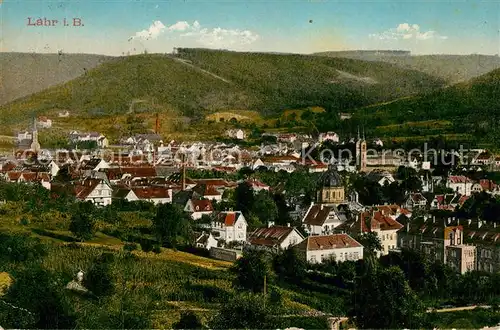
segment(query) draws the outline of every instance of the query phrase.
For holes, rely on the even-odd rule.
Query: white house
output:
[[[460,176],[449,176],[447,179],[446,183],[446,187],[450,188],[455,192],[459,194],[467,196],[471,195],[473,183],[468,177],[462,175]]]
[[[302,221],[302,224],[305,231],[311,235],[322,235],[329,234],[333,233],[334,229],[345,222],[347,219],[344,213],[340,212],[335,205],[316,204],[312,203],[306,213]]]
[[[112,193],[113,191],[109,184],[104,180],[100,179],[91,179],[87,178],[75,184],[75,194],[78,199],[85,201],[90,201],[97,205],[102,206],[110,205],[112,202]]]
[[[214,212],[213,206],[211,200],[199,200],[189,199],[186,204],[184,208],[184,211],[190,213],[192,219],[195,220],[201,219],[203,215],[210,215]]]
[[[37,127],[44,128],[51,128],[52,124],[52,120],[44,116],[39,116],[37,122]]]
[[[222,239],[227,243],[233,241],[246,241],[247,237],[246,235],[247,229],[247,222],[243,214],[239,211],[225,211],[218,214],[212,222],[212,232],[216,233],[216,238]]]
[[[226,135],[231,138],[240,140],[244,140],[246,137],[246,136],[245,132],[241,129],[231,129],[227,131],[226,130]]]
[[[32,133],[28,131],[17,132],[17,141],[30,140],[32,139]]]
[[[377,138],[373,140],[373,144],[376,146],[384,147],[382,146],[384,145],[382,140],[379,138]]]
[[[316,236],[309,236],[296,246],[302,256],[310,263],[321,263],[324,261],[334,259],[339,262],[350,260],[354,261],[363,259],[363,246],[353,238],[347,234],[332,234],[334,235]]]
[[[217,247],[218,245],[218,241],[214,236],[212,233],[207,233],[203,232],[200,236],[197,237],[196,242],[196,247],[205,249],[209,250],[213,247]]]
[[[58,117],[65,118],[70,116],[70,112],[66,110],[64,111],[62,111],[58,113]]]
[[[84,133],[80,133],[76,131],[72,131],[71,133],[70,131],[70,140],[74,142],[96,141],[98,147],[101,148],[106,148],[110,145],[108,140],[103,134],[95,132]]]
[[[410,210],[417,209],[421,209],[426,207],[428,202],[426,198],[420,193],[412,193],[407,196],[404,206],[408,209]]]
[[[333,132],[329,132],[325,133],[320,133],[318,139],[320,143],[327,141],[332,141],[330,142],[338,143],[339,141],[339,136],[337,133]]]
[[[295,245],[301,242],[304,238],[300,232],[295,228],[291,227],[277,226],[272,225],[267,227],[257,229],[250,234],[248,241],[252,246],[275,250],[283,250]]]

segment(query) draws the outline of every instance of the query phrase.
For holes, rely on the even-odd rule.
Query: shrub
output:
[[[160,245],[156,244],[156,246],[155,244],[152,250],[152,252],[157,253],[155,254],[161,253],[161,249]]]
[[[123,247],[124,250],[127,251],[131,251],[138,250],[139,248],[138,244],[134,243],[126,243]]]
[[[149,240],[144,239],[142,240],[141,240],[140,244],[142,251],[147,252],[149,252],[153,251],[154,247],[154,243]]]

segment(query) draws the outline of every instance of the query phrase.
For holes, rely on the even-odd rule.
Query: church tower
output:
[[[356,161],[356,166],[357,170],[361,172],[365,172],[366,171],[367,161],[367,144],[365,139],[364,128],[363,131],[363,136],[361,139],[360,135],[359,126],[358,128],[358,134],[355,147]]]
[[[345,190],[340,175],[331,166],[321,177],[318,185],[316,202],[320,204],[333,204],[337,205],[345,202]]]
[[[36,117],[34,117],[33,120],[32,140],[32,141],[30,149],[35,152],[37,153],[39,152],[41,147],[38,141],[38,133],[37,128]]]

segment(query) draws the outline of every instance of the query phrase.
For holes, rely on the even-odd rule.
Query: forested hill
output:
[[[338,111],[364,106],[405,96],[436,90],[444,85],[444,80],[413,70],[403,69],[391,64],[367,62],[359,60],[313,56],[254,53],[244,53],[195,49],[179,49],[178,55],[147,54],[117,58],[101,64],[78,78],[0,107],[0,124],[12,124],[26,119],[34,113],[53,114],[60,109],[67,109],[74,114],[90,116],[95,112],[117,115],[126,113],[133,102],[140,101],[143,111],[178,111],[190,117],[203,116],[208,112],[229,109],[256,110],[264,114],[279,114],[283,109],[298,108],[308,106],[322,106],[329,110]]]

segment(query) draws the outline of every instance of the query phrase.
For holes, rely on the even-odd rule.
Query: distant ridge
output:
[[[175,55],[163,54],[145,54],[115,58],[92,58],[95,68],[82,75],[83,67],[75,65],[78,77],[70,81],[7,104],[0,107],[0,124],[12,126],[26,120],[34,112],[49,116],[57,115],[61,109],[70,111],[72,115],[93,118],[99,113],[113,116],[126,114],[129,110],[131,102],[136,99],[147,100],[137,107],[142,111],[155,111],[181,114],[192,119],[203,118],[210,113],[227,110],[253,110],[265,115],[279,115],[285,110],[316,106],[337,112],[435,90],[444,86],[444,81],[414,70],[403,69],[387,63],[369,63],[357,60],[294,54],[283,55],[260,53],[178,48]],[[57,57],[49,57],[46,61],[58,69]],[[42,67],[30,70],[47,70]]]
[[[82,75],[87,71],[93,69],[101,64],[115,59],[114,57],[90,54],[68,54],[64,53],[58,54],[24,53],[4,52],[0,52],[0,70],[2,77],[2,81],[0,84],[0,105],[10,102],[14,100],[43,90],[76,78]]]
[[[337,58],[347,58],[368,61],[384,62],[393,64],[403,68],[417,70],[439,78],[444,79],[450,84],[466,81],[487,73],[500,67],[500,56],[470,54],[472,55],[448,55],[444,54],[426,55],[412,55],[410,51],[397,50],[393,51],[387,50],[353,50],[351,51],[335,51],[316,53],[314,55],[319,56]]]
[[[323,52],[315,53],[315,55],[327,55],[332,56],[336,55],[345,56],[411,56],[411,51],[401,50],[348,50],[344,51],[337,51]]]

